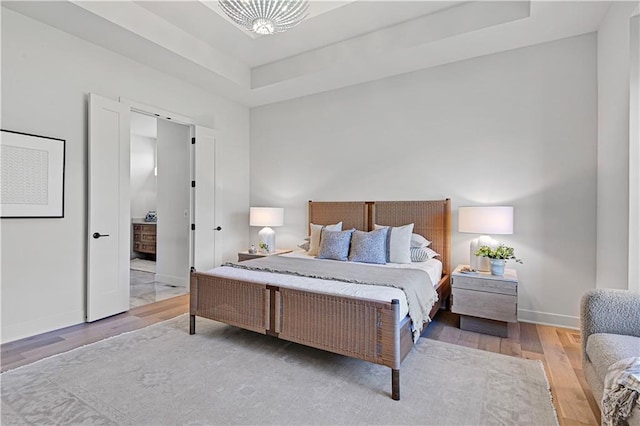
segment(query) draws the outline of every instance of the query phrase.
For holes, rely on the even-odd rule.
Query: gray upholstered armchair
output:
[[[583,369],[585,377],[597,402],[601,405],[605,377],[610,365],[622,359],[633,357],[640,357],[640,294],[627,291],[606,289],[596,289],[588,292],[583,296],[581,306],[581,325]],[[640,425],[640,408],[636,408],[632,416],[628,419],[630,425]]]

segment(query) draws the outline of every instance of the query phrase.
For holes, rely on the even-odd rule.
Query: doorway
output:
[[[130,196],[131,202],[130,307],[136,307],[188,293],[188,281],[185,273],[189,268],[190,196],[190,166],[189,162],[190,146],[190,127],[140,112],[131,112],[131,123]]]
[[[188,118],[122,98],[116,101],[91,93],[88,98],[88,215],[86,303],[86,322],[92,322],[130,309],[130,254],[132,250],[132,230],[130,169],[131,159],[131,113],[138,112],[157,117],[156,164],[158,168],[156,186],[159,191],[156,206],[157,219],[155,281],[182,287],[187,292],[191,266],[199,270],[208,270],[221,263],[221,252],[215,248],[222,246],[222,228],[218,220],[222,218],[222,207],[218,185],[215,151],[215,131],[198,125]],[[166,191],[162,188],[179,188],[179,192]],[[181,146],[180,154],[171,150]]]

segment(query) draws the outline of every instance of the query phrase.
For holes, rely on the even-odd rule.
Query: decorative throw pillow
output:
[[[410,248],[411,237],[414,225],[413,223],[398,227],[388,227],[389,229],[387,237],[387,262],[394,263],[411,263]],[[386,227],[375,224],[373,229],[380,229]]]
[[[437,256],[441,256],[437,252],[427,247],[410,247],[410,252],[411,262],[423,262],[431,259]]]
[[[411,237],[410,247],[426,247],[430,245],[431,241],[428,240],[421,235],[413,233]]]
[[[388,228],[384,228],[373,231],[365,232],[356,230],[353,234],[351,240],[351,244],[348,261],[378,264],[386,264],[386,245]]]
[[[330,231],[324,228],[321,233],[321,238],[318,256],[316,257],[319,259],[328,259],[346,261],[348,257],[351,238],[352,234],[356,229],[352,229],[344,231]]]
[[[296,246],[306,251],[308,251],[310,247],[310,237],[307,237],[300,243]]]
[[[331,225],[319,225],[311,223],[310,226],[311,230],[310,241],[310,246],[308,252],[309,256],[316,256],[318,255],[322,229],[326,229],[332,231],[342,231],[342,222]]]

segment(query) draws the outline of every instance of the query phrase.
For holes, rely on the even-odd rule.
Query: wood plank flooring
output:
[[[0,370],[3,372],[60,353],[113,336],[137,329],[178,316],[188,311],[189,295],[184,295],[134,308],[125,313],[116,315],[91,323],[84,323],[4,344],[0,346]]]
[[[458,314],[441,311],[423,333],[423,337],[492,352],[542,361],[549,381],[560,425],[598,425],[600,417],[599,408],[587,385],[582,372],[579,331],[568,329],[524,323],[509,324],[508,338],[502,338],[460,330]],[[135,330],[188,312],[188,294],[132,309],[128,312],[89,324],[81,324],[1,345],[0,370],[5,371],[78,347],[129,331]]]

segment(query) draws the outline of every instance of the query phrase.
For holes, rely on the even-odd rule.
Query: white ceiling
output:
[[[353,0],[333,1],[310,0],[310,16],[297,27],[275,36],[256,36],[238,27],[225,17],[215,1],[2,1],[2,5],[155,68],[252,107],[294,98],[484,55],[596,31],[609,6],[610,1],[472,1],[468,2],[448,1]]]

